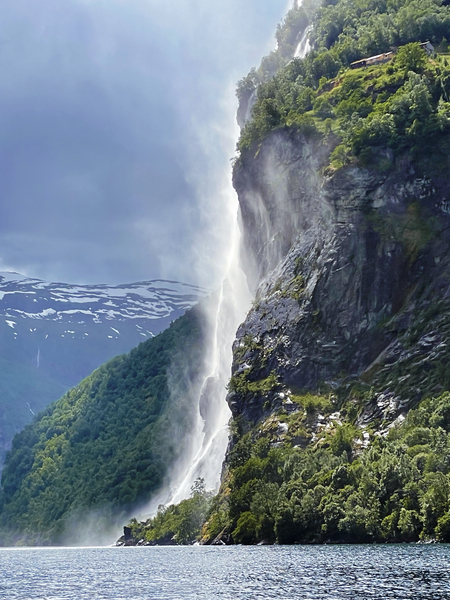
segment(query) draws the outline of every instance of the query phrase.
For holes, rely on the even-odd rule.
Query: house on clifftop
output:
[[[389,51],[391,52],[384,53],[355,61],[350,64],[350,68],[354,69],[369,66],[376,64],[381,64],[386,62],[392,59],[394,55],[394,51]],[[433,46],[430,41],[420,43],[421,48],[425,51],[427,55],[433,54],[435,50]]]
[[[430,56],[431,55],[435,52],[435,48],[434,47],[431,43],[430,41],[425,41],[427,42],[420,43],[421,48]]]
[[[388,61],[392,59],[395,54],[391,51],[386,53],[385,53],[366,58],[355,61],[350,64],[351,69],[374,65],[375,64],[380,64]]]

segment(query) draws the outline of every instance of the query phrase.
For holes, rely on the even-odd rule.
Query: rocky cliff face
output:
[[[256,155],[248,153],[236,164],[233,182],[239,196],[244,244],[248,251],[246,270],[256,293],[253,307],[238,332],[234,348],[233,374],[228,399],[233,415],[252,426],[278,408],[290,403],[290,394],[323,389],[338,389],[350,396],[355,383],[366,390],[364,399],[356,408],[360,426],[377,419],[380,428],[390,425],[426,394],[433,394],[449,388],[450,378],[445,371],[448,358],[449,331],[450,204],[446,157],[439,156],[440,171],[433,168],[433,160],[413,160],[409,155],[394,159],[388,150],[379,149],[374,164],[363,167],[352,165],[335,171],[328,166],[331,142],[318,137],[308,138],[286,129],[273,132],[263,143]]]

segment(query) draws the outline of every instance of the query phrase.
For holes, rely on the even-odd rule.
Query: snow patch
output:
[[[0,277],[1,281],[0,283],[3,283],[19,281],[24,281],[26,280],[31,281],[26,277],[19,274],[15,272],[0,272]],[[34,280],[37,281],[39,280]]]

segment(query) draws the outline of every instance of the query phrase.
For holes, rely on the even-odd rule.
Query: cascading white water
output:
[[[309,38],[312,28],[310,24],[304,31],[294,54],[294,58],[304,58],[309,51],[311,50],[311,46]]]
[[[195,417],[195,424],[187,437],[179,442],[183,444],[183,455],[171,469],[170,478],[164,490],[145,507],[145,513],[154,513],[159,504],[173,504],[189,497],[192,484],[199,477],[203,477],[207,489],[217,489],[220,482],[221,469],[227,445],[228,435],[228,424],[231,414],[226,401],[226,387],[231,376],[232,346],[237,329],[248,311],[252,298],[244,274],[239,265],[240,243],[240,232],[238,224],[238,203],[236,194],[231,185],[231,178],[229,177],[225,201],[234,215],[228,241],[228,251],[223,259],[226,264],[224,281],[214,303],[205,310],[205,318],[208,324],[208,345],[201,385],[193,392]],[[295,52],[295,57],[303,58],[311,48],[309,37],[311,26],[305,29]],[[257,93],[249,104],[246,120],[251,118],[251,108]]]
[[[168,480],[162,491],[146,506],[141,509],[142,517],[154,514],[160,504],[169,505],[189,497],[192,485],[197,478],[202,477],[208,490],[217,490],[220,483],[221,470],[228,441],[228,424],[231,414],[226,401],[227,387],[231,374],[232,346],[238,326],[243,321],[251,303],[251,297],[246,278],[239,264],[240,242],[241,237],[238,222],[238,205],[237,196],[231,184],[231,176],[227,175],[227,186],[224,198],[229,214],[226,219],[230,224],[227,248],[223,261],[224,280],[219,291],[213,295],[211,301],[203,304],[207,340],[201,382],[188,392],[192,400],[193,424],[187,436],[177,441],[183,449],[181,456],[171,468]],[[175,398],[178,393],[175,383],[171,384],[169,373],[169,389]]]
[[[231,376],[232,346],[237,328],[244,318],[249,307],[251,299],[245,277],[238,263],[240,235],[236,216],[233,230],[230,234],[230,246],[228,257],[227,274],[213,307],[206,316],[210,327],[210,338],[208,343],[205,373],[198,400],[197,423],[194,447],[191,460],[183,478],[172,493],[171,502],[177,502],[188,496],[193,482],[199,477],[204,478],[207,489],[217,489],[220,482],[221,467],[225,454],[228,437],[228,422],[231,416],[226,400],[226,387]]]

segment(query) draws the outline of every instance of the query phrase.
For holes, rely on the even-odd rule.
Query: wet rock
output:
[[[123,531],[124,531],[123,536],[120,537],[115,544],[115,546],[136,546],[138,542],[133,536],[132,534],[132,530],[129,526],[124,526]]]

